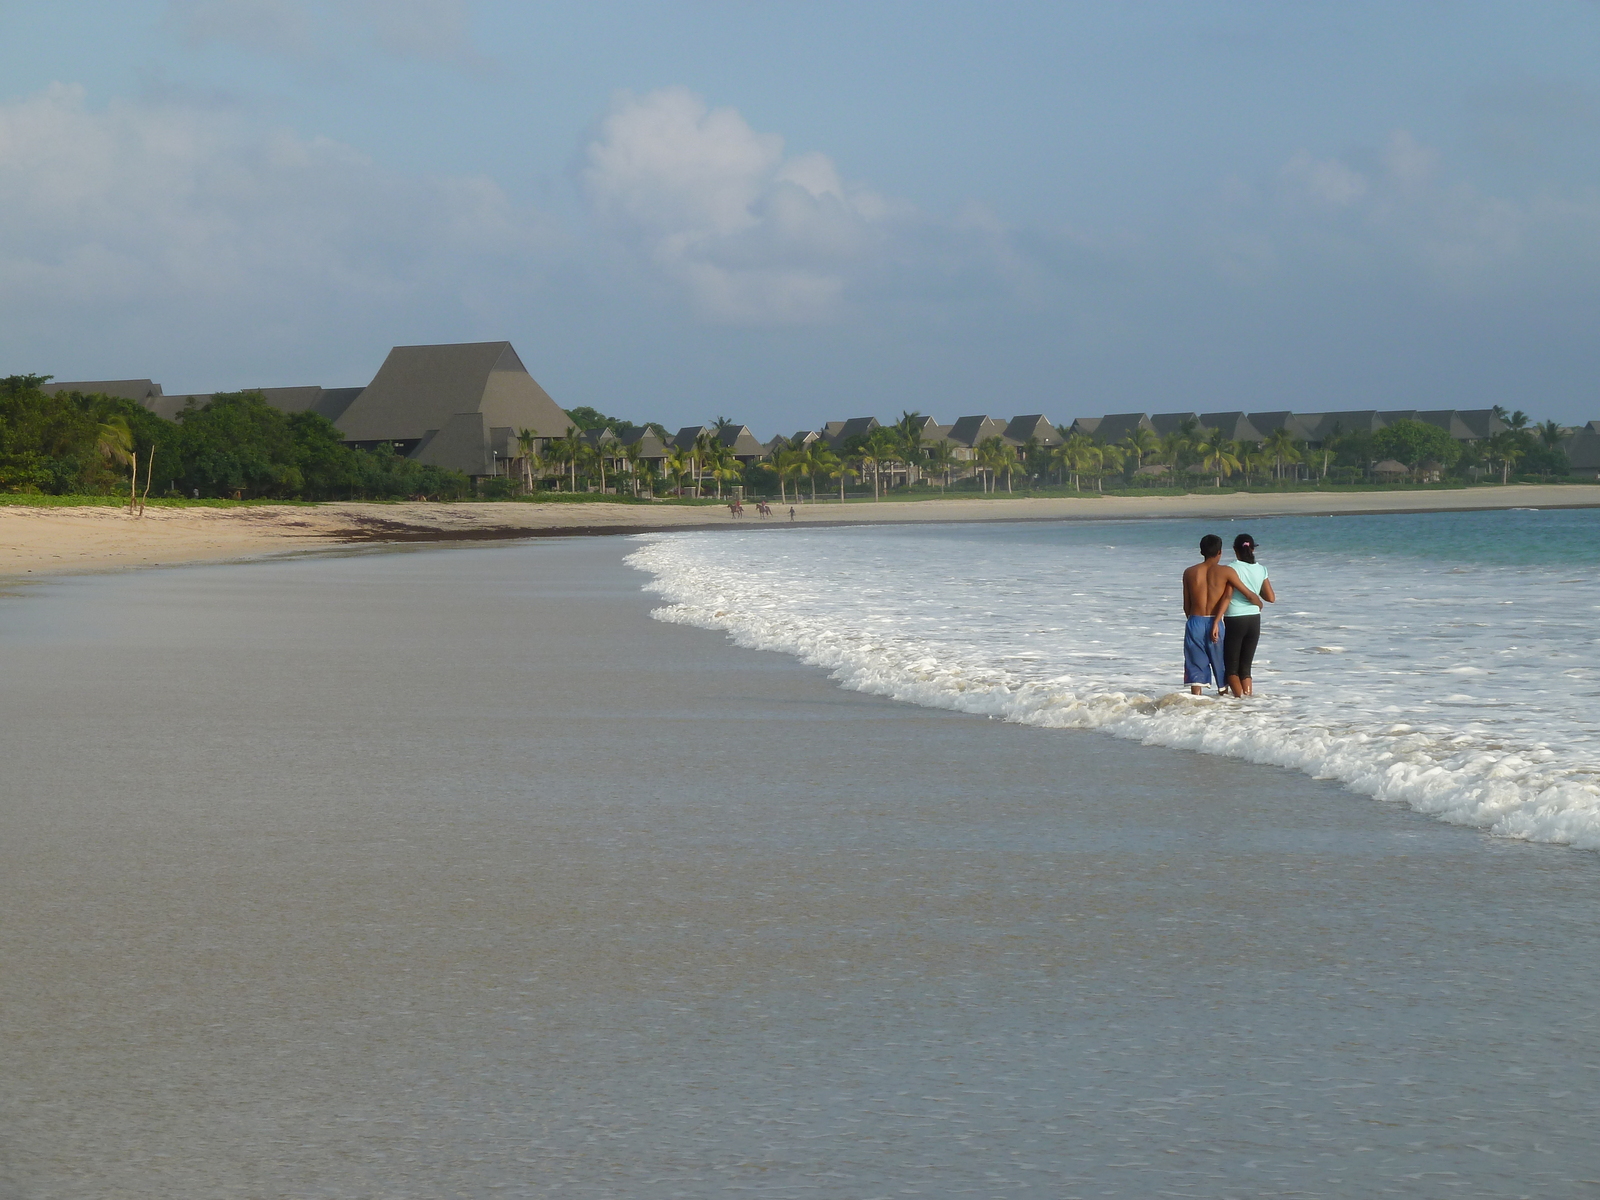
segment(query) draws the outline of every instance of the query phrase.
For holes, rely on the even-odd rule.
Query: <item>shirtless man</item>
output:
[[[1184,644],[1185,680],[1194,695],[1200,695],[1205,684],[1214,681],[1220,695],[1228,691],[1221,643],[1222,619],[1234,590],[1256,606],[1262,602],[1243,582],[1232,568],[1220,564],[1223,542],[1217,534],[1207,534],[1199,541],[1203,561],[1187,568],[1183,574],[1183,602],[1186,619]]]

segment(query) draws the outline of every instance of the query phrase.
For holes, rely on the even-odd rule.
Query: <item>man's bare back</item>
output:
[[[1238,590],[1251,604],[1260,604],[1259,597],[1244,585],[1232,567],[1221,564],[1217,558],[1209,558],[1186,569],[1183,574],[1183,603],[1186,616],[1220,616],[1231,590]]]

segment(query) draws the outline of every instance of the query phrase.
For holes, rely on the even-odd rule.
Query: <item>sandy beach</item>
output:
[[[722,508],[608,503],[351,503],[226,508],[150,508],[137,519],[114,507],[51,508],[0,505],[0,579],[255,558],[369,542],[497,540],[532,537],[630,533],[651,530],[730,527],[735,524]],[[1600,485],[1517,485],[1508,487],[1412,492],[1313,493],[1061,498],[976,498],[843,504],[823,500],[796,505],[795,525],[1257,516],[1600,506]],[[790,525],[785,509],[775,507],[773,520],[762,522],[749,505],[739,527]]]
[[[1593,1139],[1598,860],[1587,853],[1495,840],[1271,767],[902,704],[838,688],[824,672],[696,628],[654,622],[621,538],[579,538],[54,579],[10,602],[0,670],[27,685],[0,693],[0,906],[0,1196],[8,1200],[258,1197],[567,1198],[985,1196],[1590,1196],[1600,1157]]]

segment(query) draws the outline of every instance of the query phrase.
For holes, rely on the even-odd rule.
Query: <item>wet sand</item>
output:
[[[0,505],[0,579],[291,554],[361,542],[498,540],[671,529],[730,527],[735,524],[724,508],[584,502],[580,503],[330,503],[311,506],[267,505],[227,509],[150,508],[137,520],[115,507],[45,508]],[[796,505],[796,524],[830,524],[1263,516],[1507,508],[1600,506],[1600,485],[1518,485],[1445,491],[1200,495],[1173,497],[1078,497],[1059,499],[1009,499],[1004,497],[840,504],[823,499]],[[771,521],[761,521],[750,504],[738,526],[788,526],[787,509],[777,508]]]
[[[1594,1043],[1600,1031],[1600,855],[1489,839],[1275,769],[906,706],[838,690],[818,672],[695,629],[653,623],[620,539],[572,539],[516,546],[419,549],[48,581],[0,601],[0,963],[0,1196],[42,1200],[115,1197],[618,1197],[1157,1196],[1590,1196],[1600,1171]]]

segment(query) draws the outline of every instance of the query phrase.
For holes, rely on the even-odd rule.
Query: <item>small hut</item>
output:
[[[1372,467],[1373,474],[1381,480],[1388,482],[1397,482],[1410,475],[1410,470],[1404,464],[1392,459],[1388,459],[1379,462]]]

